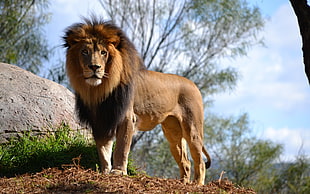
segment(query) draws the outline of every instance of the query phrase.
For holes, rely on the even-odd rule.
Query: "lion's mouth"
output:
[[[86,83],[92,86],[97,86],[101,84],[102,82],[101,78],[99,77],[95,74],[89,77],[86,77],[85,79]]]
[[[87,78],[84,79],[96,78],[97,79],[102,79],[100,77],[95,74]]]

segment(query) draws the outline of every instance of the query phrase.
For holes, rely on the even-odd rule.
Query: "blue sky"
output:
[[[299,153],[300,148],[303,148],[303,153],[309,155],[310,151],[310,89],[304,71],[304,67],[302,59],[301,40],[296,18],[288,1],[280,0],[253,0],[252,3],[260,7],[264,15],[269,17],[264,30],[260,35],[264,37],[265,47],[257,46],[251,49],[248,53],[247,57],[243,57],[233,61],[223,61],[224,64],[233,66],[239,70],[241,74],[241,78],[238,83],[236,88],[233,92],[217,95],[213,111],[224,115],[237,114],[244,112],[248,112],[257,136],[266,139],[274,140],[275,142],[283,144],[285,149],[285,154],[281,159],[290,160]]]
[[[296,156],[302,146],[304,154],[310,155],[310,89],[303,69],[304,67],[302,59],[301,44],[301,40],[296,18],[290,5],[288,0],[249,0],[248,2],[261,8],[263,15],[268,17],[265,27],[260,36],[264,37],[265,47],[261,46],[256,46],[251,49],[246,57],[241,57],[234,60],[223,60],[222,65],[237,68],[241,75],[241,77],[234,91],[214,96],[215,101],[214,106],[211,111],[224,115],[238,115],[245,112],[249,114],[251,122],[255,133],[259,138],[266,139],[270,139],[278,143],[283,144],[285,149],[282,159],[291,160]],[[80,16],[86,16],[100,6],[96,0],[55,0],[51,2],[50,9],[52,13],[52,20],[45,28],[50,46],[61,46],[64,29],[68,26],[80,20]],[[58,54],[63,55],[64,50],[59,48]]]

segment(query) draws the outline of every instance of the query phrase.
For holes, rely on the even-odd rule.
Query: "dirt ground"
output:
[[[65,166],[61,169],[53,168],[46,169],[41,172],[32,175],[28,174],[23,175],[11,178],[0,178],[0,193],[70,193],[249,193],[251,194],[256,192],[251,189],[241,188],[233,185],[233,183],[225,179],[211,182],[203,186],[199,186],[195,184],[182,184],[179,180],[171,179],[166,179],[151,177],[144,175],[139,175],[134,177],[113,175],[103,175],[90,169],[86,170],[78,166]]]

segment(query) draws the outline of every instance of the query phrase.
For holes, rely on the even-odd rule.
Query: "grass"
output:
[[[72,160],[75,158],[79,158],[79,165],[87,169],[90,168],[94,170],[98,169],[99,160],[94,142],[87,140],[84,136],[77,132],[73,132],[68,125],[64,125],[59,126],[54,133],[50,133],[43,137],[33,136],[28,132],[18,139],[11,139],[8,143],[0,145],[0,177],[10,177],[27,173],[34,173],[50,167],[60,167],[65,164],[72,164]],[[130,175],[137,175],[136,169],[132,164],[132,160],[129,158],[128,173]]]

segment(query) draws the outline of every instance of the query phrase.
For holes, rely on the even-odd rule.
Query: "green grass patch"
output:
[[[52,167],[60,167],[64,164],[72,164],[72,159],[80,157],[79,161],[79,165],[87,169],[90,168],[96,170],[98,170],[99,161],[96,148],[95,143],[86,139],[82,134],[72,131],[68,125],[62,125],[57,128],[55,132],[46,135],[42,137],[37,136],[33,136],[28,132],[18,139],[11,139],[8,143],[0,145],[0,177],[10,177],[26,173],[31,173],[40,172],[42,169]],[[136,169],[133,165],[130,158],[128,168],[128,175],[137,175]]]

